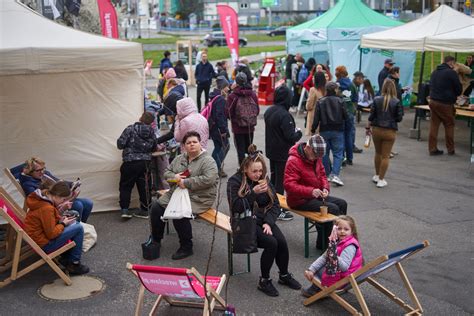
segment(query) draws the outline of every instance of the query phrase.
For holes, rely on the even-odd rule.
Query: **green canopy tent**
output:
[[[350,74],[360,69],[371,81],[373,85],[377,87],[377,76],[386,58],[392,58],[401,69],[401,85],[411,85],[413,76],[414,64],[416,57],[415,52],[403,52],[381,49],[359,48],[361,35],[376,32],[404,24],[380,14],[366,6],[361,0],[339,0],[335,6],[317,18],[288,29],[286,35],[288,53],[301,53],[305,58],[314,57],[318,63],[328,63],[332,69],[339,65],[345,65]]]

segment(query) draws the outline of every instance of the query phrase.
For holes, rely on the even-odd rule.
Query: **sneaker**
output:
[[[327,180],[328,182],[332,182],[332,180],[334,176],[331,174],[328,176],[327,175]]]
[[[344,184],[340,178],[338,176],[334,175],[331,181],[332,182],[336,184],[338,186],[344,186]]]
[[[388,184],[386,180],[382,179],[380,179],[377,183],[377,185],[375,185],[379,188],[382,188],[386,186],[388,185],[386,184]]]
[[[353,148],[353,153],[362,153],[363,151],[364,150],[359,148],[355,146]]]
[[[283,275],[280,274],[278,282],[280,284],[285,285],[291,288],[292,289],[297,290],[301,289],[301,285],[298,281],[294,279],[292,274],[291,273],[287,273],[289,274]]]
[[[139,218],[148,219],[149,217],[149,212],[146,210],[140,209],[135,212],[134,212],[133,216]]]
[[[346,167],[347,163],[347,159],[345,157],[341,164],[342,167]]]
[[[289,112],[292,113],[296,113],[297,111],[297,107],[290,107]]]
[[[258,289],[263,292],[267,295],[273,297],[279,296],[279,293],[277,289],[273,286],[272,281],[271,279],[265,279],[261,277],[260,277],[258,285]]]
[[[281,208],[280,214],[279,214],[277,219],[279,220],[286,221],[292,220],[294,217],[291,213],[282,209]]]
[[[373,182],[376,183],[380,180],[378,175],[374,175],[372,179]]]
[[[220,172],[218,173],[220,178],[225,178],[229,176],[224,172],[226,171],[220,170],[222,171],[218,171]]]
[[[308,298],[316,294],[320,291],[321,291],[316,285],[312,284],[309,287],[301,289],[301,293],[303,296]]]
[[[125,219],[129,219],[133,217],[132,216],[129,211],[128,209],[122,209],[121,212],[121,217]]]
[[[353,161],[348,159],[346,160],[346,164],[352,166],[353,165]]]
[[[187,250],[181,247],[171,256],[172,260],[180,260],[188,257],[194,254],[192,249]]]
[[[435,149],[437,150],[430,152],[430,156],[434,156],[441,155],[445,152],[442,150]]]
[[[86,274],[89,272],[89,268],[85,265],[84,265],[79,262],[75,262],[77,263],[71,263],[66,266],[67,271],[72,275],[81,275]]]

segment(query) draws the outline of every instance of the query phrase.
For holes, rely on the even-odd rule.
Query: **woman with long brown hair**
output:
[[[297,290],[301,288],[300,283],[293,278],[292,274],[288,272],[289,254],[287,243],[285,237],[276,224],[277,217],[280,211],[278,199],[274,188],[268,178],[267,169],[264,158],[261,152],[257,150],[256,146],[252,144],[248,147],[249,154],[244,159],[238,172],[229,179],[227,186],[227,196],[230,210],[233,218],[241,218],[254,215],[256,218],[256,228],[257,246],[264,249],[260,260],[261,276],[258,285],[258,289],[270,296],[279,296],[278,290],[274,287],[270,278],[270,271],[274,261],[279,269],[279,278],[278,283],[285,285],[293,289]]]
[[[380,188],[384,187],[388,184],[385,179],[385,175],[388,168],[390,158],[390,154],[396,138],[396,133],[398,129],[398,123],[402,121],[403,115],[403,107],[397,97],[397,91],[394,80],[386,79],[382,87],[382,95],[375,98],[372,106],[367,129],[373,128],[371,132],[376,153],[374,158],[375,172],[372,181]]]

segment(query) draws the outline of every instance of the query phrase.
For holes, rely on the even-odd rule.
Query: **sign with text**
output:
[[[220,16],[221,26],[224,32],[226,39],[227,45],[230,51],[231,57],[234,65],[236,65],[238,61],[239,53],[239,36],[238,19],[236,11],[231,7],[227,5],[217,5],[218,16]]]
[[[98,4],[100,20],[102,30],[102,34],[106,37],[113,38],[119,38],[117,15],[115,9],[112,4],[110,0],[98,0],[97,2]]]

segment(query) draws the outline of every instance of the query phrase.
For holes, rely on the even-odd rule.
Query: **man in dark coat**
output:
[[[274,186],[277,193],[284,194],[284,189],[283,185],[285,165],[288,158],[288,151],[302,136],[302,131],[295,126],[295,122],[293,117],[289,112],[292,98],[292,94],[286,85],[281,85],[275,90],[274,97],[274,105],[269,108],[264,114],[265,126],[265,146],[266,156],[270,159],[271,181]],[[282,211],[278,218],[282,220],[288,220],[294,218],[289,213]]]
[[[205,95],[205,106],[209,101],[209,93],[212,82],[212,80],[216,75],[213,67],[208,61],[207,53],[203,52],[201,56],[202,60],[196,67],[195,71],[195,75],[197,86],[197,103],[198,111],[201,112],[201,101],[202,91]]]
[[[395,63],[392,59],[389,58],[385,60],[384,64],[384,68],[379,72],[378,79],[379,92],[378,95],[380,95],[380,92],[382,88],[384,80],[389,76],[389,72]]]
[[[441,155],[444,151],[437,149],[437,136],[440,123],[444,124],[446,145],[449,155],[455,154],[454,139],[455,112],[454,105],[457,98],[462,92],[462,87],[457,74],[453,69],[455,62],[454,56],[445,56],[443,64],[439,65],[431,75],[430,82],[430,98],[429,105],[431,113],[431,120],[429,138],[429,151],[430,155]]]

